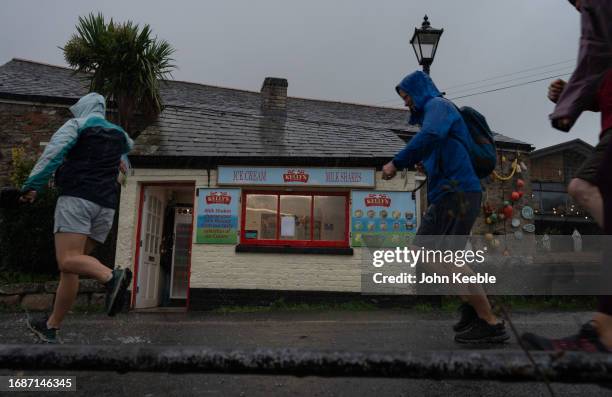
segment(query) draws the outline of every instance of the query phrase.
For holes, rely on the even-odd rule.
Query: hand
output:
[[[20,196],[19,201],[22,203],[32,203],[35,201],[37,194],[38,193],[34,190],[31,190],[26,193]]]
[[[552,101],[553,103],[557,103],[558,100],[562,92],[566,85],[566,81],[559,79],[557,79],[550,84],[548,88],[548,99]]]
[[[417,172],[421,174],[425,175],[426,173],[424,166],[422,162],[420,162],[415,165],[415,167]]]
[[[119,167],[120,172],[124,173],[122,174],[127,174],[127,166],[124,161],[121,161]]]
[[[572,119],[567,117],[562,117],[564,118],[553,119],[552,122],[552,126],[555,128],[565,132],[568,132],[571,128],[573,124],[573,120]]]
[[[390,162],[389,162],[383,166],[382,171],[382,178],[385,180],[389,180],[396,176],[396,172],[397,174],[397,169],[391,160]]]

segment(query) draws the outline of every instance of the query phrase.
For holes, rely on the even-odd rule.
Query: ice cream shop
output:
[[[287,97],[287,80],[266,77],[260,93],[183,83],[171,82],[172,94],[159,118],[142,131],[130,156],[132,168],[121,194],[116,263],[131,266],[135,272],[131,306],[136,309],[170,306],[196,310],[228,305],[265,305],[278,300],[301,302],[351,300],[361,295],[361,262],[366,240],[394,246],[405,243],[416,232],[425,202],[425,189],[412,193],[423,178],[410,171],[400,173],[390,181],[381,179],[381,167],[399,151],[416,131],[407,125],[405,110]]]
[[[204,309],[226,304],[264,304],[277,300],[344,299],[359,294],[361,289],[361,254],[365,239],[373,238],[396,244],[414,234],[419,221],[420,195],[411,194],[418,181],[414,172],[403,172],[391,181],[382,180],[380,170],[414,133],[405,123],[406,114],[404,110],[287,97],[287,80],[267,78],[260,93],[186,84],[180,95],[199,102],[175,106],[168,104],[156,122],[143,130],[130,157],[132,168],[121,195],[116,262],[133,267],[132,308],[139,309],[164,306]]]

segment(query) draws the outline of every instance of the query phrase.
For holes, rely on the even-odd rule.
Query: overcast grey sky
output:
[[[60,48],[74,31],[79,16],[99,11],[108,17],[151,25],[155,34],[171,43],[177,49],[175,79],[214,85],[258,91],[265,76],[287,77],[291,96],[395,107],[401,107],[402,103],[393,88],[404,75],[419,68],[409,41],[415,28],[427,13],[433,27],[445,29],[430,73],[440,89],[446,89],[449,98],[571,72],[577,54],[579,31],[579,14],[564,0],[243,0],[121,0],[2,0],[0,17],[0,64],[16,57],[65,66]],[[518,87],[456,100],[456,104],[473,106],[485,114],[493,129],[504,134],[533,144],[538,148],[577,138],[595,145],[599,129],[599,115],[586,112],[568,135],[549,127],[548,116],[553,106],[545,97],[548,80]],[[462,87],[448,88],[501,75],[507,76]]]

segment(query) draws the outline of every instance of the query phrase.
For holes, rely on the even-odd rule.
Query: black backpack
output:
[[[473,108],[465,106],[458,109],[470,133],[471,139],[469,142],[463,142],[471,158],[472,164],[477,176],[481,179],[487,177],[494,171],[497,161],[495,141],[491,130],[484,116]]]

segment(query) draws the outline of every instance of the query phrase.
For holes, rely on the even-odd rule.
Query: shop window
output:
[[[243,212],[241,232],[241,244],[315,247],[348,247],[348,193],[332,193],[276,192],[272,193],[264,192],[250,192],[246,191],[243,198]]]
[[[314,234],[313,239],[319,241],[334,241],[344,239],[347,233],[346,227],[345,210],[347,200],[346,197],[338,196],[314,196]]]

